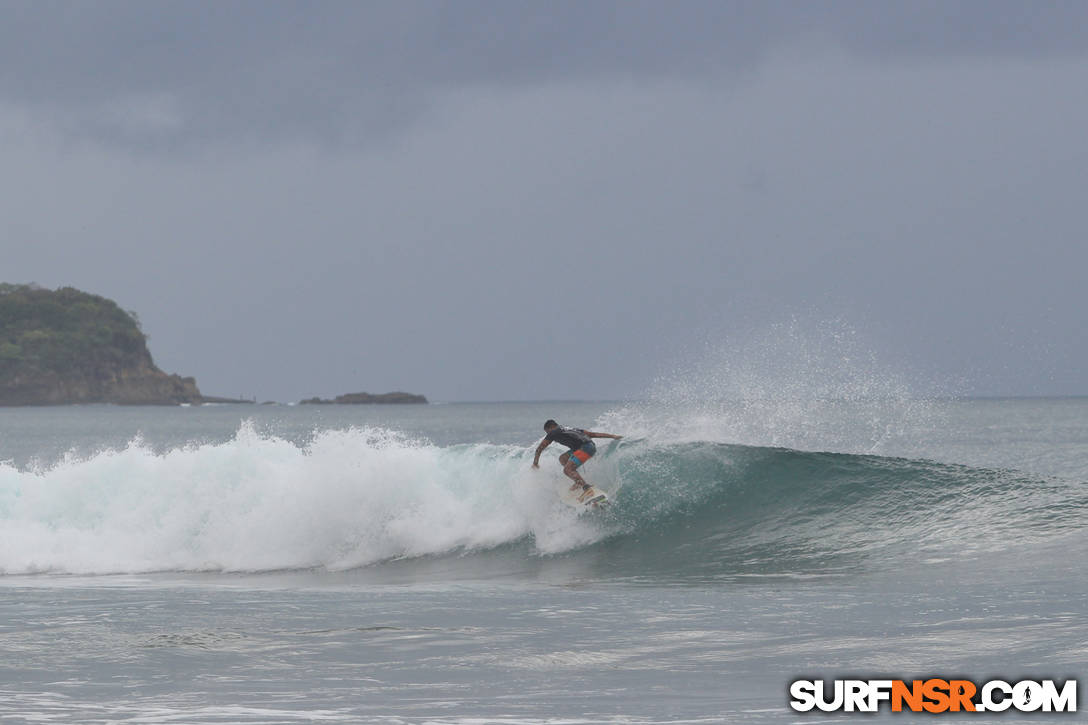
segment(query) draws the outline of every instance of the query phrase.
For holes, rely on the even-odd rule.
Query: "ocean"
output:
[[[865,721],[873,716],[794,712],[789,685],[796,679],[964,677],[973,681],[1083,678],[1088,654],[1088,399],[919,399],[895,396],[800,397],[784,394],[733,400],[684,395],[621,403],[466,403],[417,406],[209,406],[166,408],[82,407],[0,409],[0,721],[9,723],[409,723],[413,724],[742,723]],[[603,444],[583,474],[615,499],[606,511],[580,512],[558,502],[558,445],[546,450],[539,471],[529,465],[547,419],[626,436]],[[998,716],[946,713],[944,721],[1084,721],[1084,715],[1007,712]],[[883,710],[877,720],[919,719]]]

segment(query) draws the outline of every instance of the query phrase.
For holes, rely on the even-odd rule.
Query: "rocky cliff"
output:
[[[124,311],[112,300],[70,288],[49,290],[30,285],[0,284],[0,405],[51,405],[97,403],[160,405],[201,402],[203,398],[193,378],[166,374],[155,366],[135,315]]]

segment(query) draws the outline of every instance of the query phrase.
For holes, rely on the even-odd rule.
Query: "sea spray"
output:
[[[603,415],[597,425],[664,442],[705,441],[853,453],[883,454],[900,452],[913,430],[927,430],[940,423],[930,397],[918,395],[898,367],[882,360],[850,325],[836,320],[808,323],[794,319],[727,342],[708,344],[701,354],[691,355],[657,380],[644,400],[625,405]]]

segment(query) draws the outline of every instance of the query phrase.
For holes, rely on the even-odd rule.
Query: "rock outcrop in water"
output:
[[[300,404],[428,404],[426,397],[422,395],[399,392],[393,392],[381,394],[371,394],[363,392],[341,395],[331,400],[318,398],[317,397],[300,401]]]
[[[155,366],[135,315],[123,310],[111,300],[68,287],[53,291],[32,285],[0,284],[0,405],[52,405],[102,403],[141,405],[164,405],[204,402],[194,378],[166,374]]]

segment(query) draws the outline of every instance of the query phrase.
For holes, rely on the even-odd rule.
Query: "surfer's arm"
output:
[[[539,466],[539,460],[540,456],[544,450],[546,448],[550,445],[552,441],[548,438],[544,438],[538,446],[535,453],[533,464],[534,468]]]
[[[622,438],[622,436],[608,433],[584,431],[589,437],[594,438],[609,438],[618,440]]]

